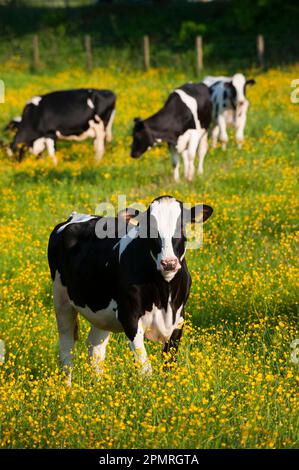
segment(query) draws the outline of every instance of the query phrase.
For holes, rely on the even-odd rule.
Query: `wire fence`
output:
[[[206,69],[234,68],[239,67],[247,68],[258,67],[262,68],[299,62],[299,37],[279,36],[247,36],[216,39],[205,39],[200,36],[194,37],[194,45],[187,48],[173,44],[162,43],[150,36],[142,36],[139,41],[134,40],[120,41],[118,47],[114,44],[108,45],[95,36],[87,35],[78,35],[71,39],[53,37],[49,38],[36,34],[27,39],[27,43],[22,44],[19,40],[7,40],[8,46],[0,52],[0,58],[1,62],[13,61],[25,64],[34,72],[50,69],[58,69],[79,66],[90,71],[95,67],[103,67],[112,64],[120,68],[132,67],[138,69],[146,69],[160,67],[167,67],[179,69],[191,69],[196,72]]]

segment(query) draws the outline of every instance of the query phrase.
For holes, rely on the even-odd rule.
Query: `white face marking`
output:
[[[181,266],[173,250],[172,239],[174,236],[178,220],[181,215],[181,208],[179,203],[174,198],[165,198],[155,201],[151,204],[150,213],[156,219],[158,232],[161,239],[162,245],[161,251],[156,258],[151,254],[154,260],[156,261],[157,269],[160,270],[165,280],[170,281],[175,275],[177,271]],[[175,271],[163,271],[161,264],[161,261],[167,259],[177,259],[177,266]]]
[[[242,102],[244,102],[246,99],[244,93],[244,88],[246,81],[245,77],[243,74],[237,73],[232,78],[232,83],[236,90],[237,94],[237,103]]]
[[[191,96],[189,95],[184,91],[180,89],[177,89],[173,91],[178,94],[182,100],[191,112],[193,116],[195,124],[196,129],[201,129],[200,123],[198,117],[198,109],[196,100]]]
[[[38,96],[35,96],[31,98],[27,103],[28,104],[35,104],[33,105],[38,106],[40,101],[41,101],[42,97]]]
[[[68,225],[75,223],[79,223],[86,222],[95,218],[97,217],[85,214],[75,213],[77,212],[71,214],[72,219],[68,222],[61,226],[57,231],[57,233],[59,233],[65,229]]]
[[[95,107],[91,99],[89,97],[87,100],[87,105],[92,109],[96,108]]]
[[[23,120],[22,119],[21,116],[17,116],[13,118],[13,121],[19,123]]]

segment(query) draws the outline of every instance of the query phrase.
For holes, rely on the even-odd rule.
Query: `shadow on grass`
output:
[[[291,322],[298,325],[299,317],[299,305],[292,301],[281,304],[263,305],[260,302],[256,305],[249,303],[243,305],[240,312],[240,306],[238,306],[238,310],[234,310],[233,305],[224,307],[219,305],[219,309],[215,308],[210,312],[192,316],[192,323],[196,326],[203,328],[209,328],[216,327],[223,328],[229,326],[229,329],[235,334],[242,329],[246,329],[251,325],[253,321],[257,321],[266,317],[275,322],[277,318],[282,316],[287,318]]]

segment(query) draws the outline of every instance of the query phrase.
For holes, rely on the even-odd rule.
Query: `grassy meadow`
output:
[[[297,178],[296,161],[299,155],[299,107],[290,101],[290,82],[299,76],[299,66],[262,72],[247,71],[258,83],[248,90],[250,106],[244,149],[238,150],[232,138],[225,153],[220,147],[207,153],[203,176],[196,176],[192,184],[174,183],[167,146],[157,147],[136,161],[129,157],[132,121],[135,116],[146,117],[160,107],[169,92],[176,86],[195,78],[172,69],[155,69],[148,72],[96,68],[90,75],[77,68],[57,73],[32,74],[12,61],[1,66],[0,77],[6,83],[6,103],[0,105],[0,128],[13,116],[18,115],[27,99],[50,90],[92,86],[113,89],[118,95],[113,144],[109,145],[100,164],[94,164],[92,143],[58,143],[59,165],[54,169],[50,158],[27,157],[20,163],[13,162],[0,149],[0,338],[6,342],[6,361],[0,367],[0,447],[9,448],[91,448],[298,448],[299,366],[291,362],[291,342],[299,336],[296,303],[296,230]],[[105,373],[100,381],[96,380],[87,362],[86,338],[89,325],[80,317],[80,335],[77,347],[72,389],[68,389],[59,374],[57,356],[57,334],[46,253],[49,234],[55,224],[66,219],[72,211],[92,213],[101,201],[116,203],[118,194],[126,194],[128,202],[148,202],[161,194],[171,194],[186,202],[211,204],[215,212],[204,228],[204,243],[200,250],[186,253],[193,280],[184,335],[174,370],[166,374],[162,369],[161,345],[145,341],[155,370],[150,378],[139,378],[124,335],[113,335],[108,346]]]

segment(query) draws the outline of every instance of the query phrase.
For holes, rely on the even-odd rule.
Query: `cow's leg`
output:
[[[220,113],[218,117],[218,123],[220,131],[220,140],[222,144],[222,149],[225,151],[228,140],[228,135],[227,133],[225,115],[222,113]]]
[[[164,368],[167,369],[169,365],[171,365],[176,359],[176,355],[179,345],[183,330],[181,327],[180,329],[178,329],[174,330],[168,342],[166,342],[163,346],[163,352],[165,355]]]
[[[112,127],[115,116],[115,109],[113,109],[110,116],[108,123],[106,127],[106,140],[109,144],[111,142],[113,137],[112,136]]]
[[[109,338],[109,331],[101,330],[93,326],[92,326],[89,333],[87,343],[88,341],[88,355],[89,359],[93,366],[96,373],[100,375],[103,371],[103,363],[105,358],[106,350]]]
[[[217,147],[218,138],[219,138],[220,129],[218,125],[217,125],[213,128],[212,133],[212,147],[215,148]]]
[[[129,339],[130,348],[134,355],[136,363],[141,366],[141,372],[144,374],[150,374],[152,371],[151,365],[148,358],[146,350],[144,344],[144,330],[142,326],[140,319],[137,325],[137,327],[128,329],[128,325],[124,329]]]
[[[46,140],[46,146],[48,154],[52,159],[55,166],[58,162],[56,155],[55,154],[55,146],[56,142],[53,138],[47,137]]]
[[[94,145],[95,155],[95,160],[99,162],[102,158],[104,153],[105,147],[104,148],[105,137],[105,133],[103,121],[98,122],[94,127],[95,133]]]
[[[241,111],[237,110],[236,121],[235,125],[236,129],[236,133],[235,135],[238,148],[241,148],[244,140],[244,131],[246,123],[248,106],[249,106],[248,102],[245,101],[242,106]]]
[[[195,130],[191,132],[190,133],[190,138],[188,146],[188,168],[187,179],[190,183],[193,179],[195,169],[194,164],[196,153],[198,146],[202,133],[202,131]]]
[[[182,156],[184,168],[184,176],[187,180],[188,179],[189,171],[189,155],[188,148],[182,152]]]
[[[30,151],[33,155],[37,156],[41,154],[44,150],[46,147],[46,139],[42,137],[37,139],[33,142],[33,144],[31,148],[30,147]]]
[[[57,273],[53,285],[54,305],[59,336],[59,355],[61,367],[67,377],[67,383],[70,387],[71,383],[72,361],[72,353],[77,335],[78,328],[77,313],[74,308],[70,303],[66,288],[61,283],[60,278]]]
[[[201,138],[198,149],[199,159],[198,174],[202,174],[203,172],[203,167],[204,159],[208,149],[208,133],[206,130],[205,132]]]
[[[171,145],[170,147],[171,157],[174,174],[174,179],[176,182],[179,181],[180,178],[179,173],[179,154],[175,147],[176,146]]]

